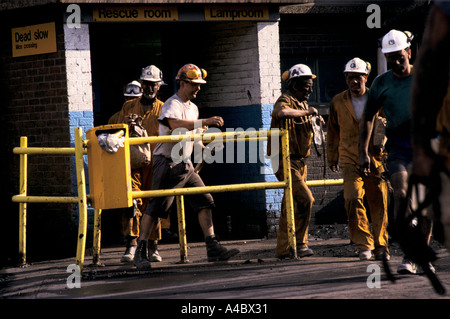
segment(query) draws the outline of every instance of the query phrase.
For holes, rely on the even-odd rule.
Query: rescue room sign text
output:
[[[57,51],[56,41],[55,22],[16,28],[11,28],[12,34],[12,56],[17,57],[41,54],[48,53],[52,53]]]
[[[113,21],[120,22],[143,21],[171,21],[178,20],[178,12],[176,7],[98,7],[93,9],[93,21]]]
[[[269,11],[268,7],[253,7],[221,6],[205,6],[205,20],[237,21],[252,20],[269,20]]]

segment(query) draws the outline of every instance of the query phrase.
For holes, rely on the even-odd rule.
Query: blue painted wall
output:
[[[89,129],[93,128],[93,123],[94,115],[93,111],[73,111],[69,113],[69,121],[70,139],[70,143],[71,147],[75,147],[75,128],[80,127],[83,129],[83,139],[86,139],[86,133]],[[75,157],[72,157],[72,186],[73,196],[78,196],[77,181],[76,166],[75,161]],[[88,208],[88,231],[93,230],[94,212],[94,208]],[[88,161],[87,156],[84,157],[84,165],[86,176],[85,175],[86,185],[86,189],[88,195],[89,193]],[[74,205],[74,220],[78,226],[79,214],[78,205]]]

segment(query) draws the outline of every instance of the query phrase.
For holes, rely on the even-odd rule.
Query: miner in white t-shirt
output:
[[[216,116],[205,119],[199,119],[198,107],[191,101],[197,97],[201,84],[205,84],[206,71],[192,64],[186,64],[179,70],[176,78],[178,91],[164,103],[159,119],[159,136],[168,135],[193,134],[195,130],[203,127],[216,126],[221,127],[224,123],[222,117]],[[190,159],[194,142],[190,141],[169,143],[159,143],[155,148],[153,154],[153,173],[154,171],[152,190],[161,189],[169,189],[189,187],[200,187],[204,186],[202,179],[195,171]],[[212,209],[215,203],[210,193],[186,196],[186,201],[191,207],[193,212],[197,212],[200,225],[205,237],[208,261],[227,260],[240,252],[236,249],[227,249],[218,242],[215,235],[212,217]],[[167,197],[151,197],[143,218],[142,217],[140,236],[137,249],[135,254],[134,263],[137,268],[151,268],[147,254],[146,239],[159,218],[167,218],[174,196]]]

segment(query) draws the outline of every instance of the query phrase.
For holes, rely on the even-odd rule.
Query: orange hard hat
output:
[[[203,79],[207,77],[207,73],[204,69],[200,69],[200,68],[193,64],[187,64],[182,67],[179,70],[176,77],[176,80],[183,80],[188,81],[194,83],[204,84],[207,82]]]

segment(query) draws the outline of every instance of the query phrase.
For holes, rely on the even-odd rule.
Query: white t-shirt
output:
[[[185,134],[189,135],[194,133],[194,131],[189,131],[186,129],[179,129],[172,131],[169,126],[167,119],[198,120],[199,114],[198,108],[191,100],[187,103],[183,102],[178,96],[179,95],[175,94],[167,100],[162,107],[160,116],[158,119],[160,123],[159,128],[159,136],[168,135],[176,135]],[[176,142],[172,143],[158,143],[154,150],[153,155],[161,155],[171,159],[175,162],[178,162],[182,160],[187,160],[190,156],[192,152],[194,142],[189,140],[189,141]]]

